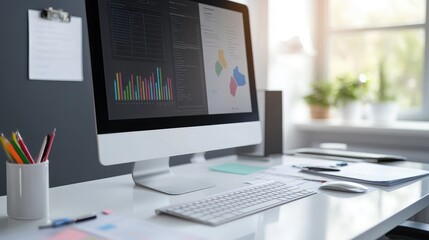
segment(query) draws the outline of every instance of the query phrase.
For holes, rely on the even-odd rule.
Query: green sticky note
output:
[[[224,163],[226,164],[222,164],[214,166],[209,167],[212,171],[216,171],[230,173],[244,175],[250,174],[263,170],[268,169],[265,167],[263,167],[248,165],[237,163]]]

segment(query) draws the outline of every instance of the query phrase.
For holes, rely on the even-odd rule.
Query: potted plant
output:
[[[379,68],[379,73],[377,91],[375,95],[375,100],[372,104],[372,120],[379,122],[386,122],[393,121],[397,119],[398,109],[396,102],[396,94],[392,86],[387,79],[385,71],[385,61],[381,60]]]
[[[304,97],[304,99],[310,108],[310,112],[311,118],[316,119],[326,119],[330,117],[330,108],[333,103],[333,87],[331,82],[327,81],[317,81],[312,84],[312,93]]]
[[[342,116],[344,120],[360,120],[362,115],[362,108],[363,110],[361,99],[366,95],[368,82],[367,76],[362,74],[358,76],[348,75],[344,75],[336,78],[337,90],[335,96],[335,101],[336,105],[340,108],[342,112]]]

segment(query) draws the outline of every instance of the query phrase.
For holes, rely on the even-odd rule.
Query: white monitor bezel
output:
[[[227,1],[192,0],[193,2],[202,3],[235,11],[242,13],[243,19],[250,89],[252,112],[208,115],[168,117],[136,119],[116,120],[109,119],[107,105],[107,99],[105,89],[105,74],[103,62],[102,40],[101,42],[99,11],[102,11],[99,6],[104,0],[86,1],[88,16],[88,27],[91,51],[91,60],[93,76],[94,97],[98,144],[99,160],[104,165],[111,165],[198,152],[256,144],[261,141],[261,134],[256,95],[256,85],[254,71],[248,8],[244,5]]]

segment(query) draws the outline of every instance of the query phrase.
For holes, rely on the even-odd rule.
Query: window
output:
[[[421,119],[428,116],[429,102],[429,91],[424,89],[429,85],[425,71],[425,53],[426,33],[426,0],[327,0],[327,10],[324,18],[327,22],[325,47],[327,45],[325,66],[327,78],[331,79],[346,74],[357,74],[364,73],[368,75],[370,79],[378,79],[380,66],[383,64],[384,73],[397,96],[396,99],[401,108],[402,117],[410,119]]]

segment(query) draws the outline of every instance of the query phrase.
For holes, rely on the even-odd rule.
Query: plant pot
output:
[[[310,108],[310,114],[312,119],[328,119],[330,116],[330,108],[325,106],[315,105],[311,105]]]
[[[344,103],[343,102],[342,111],[342,119],[348,121],[357,121],[361,120],[362,116],[363,108],[362,103],[359,101],[349,101]]]
[[[375,122],[391,122],[397,120],[398,110],[398,105],[394,102],[387,102],[383,103],[374,103],[371,105],[372,119]]]

